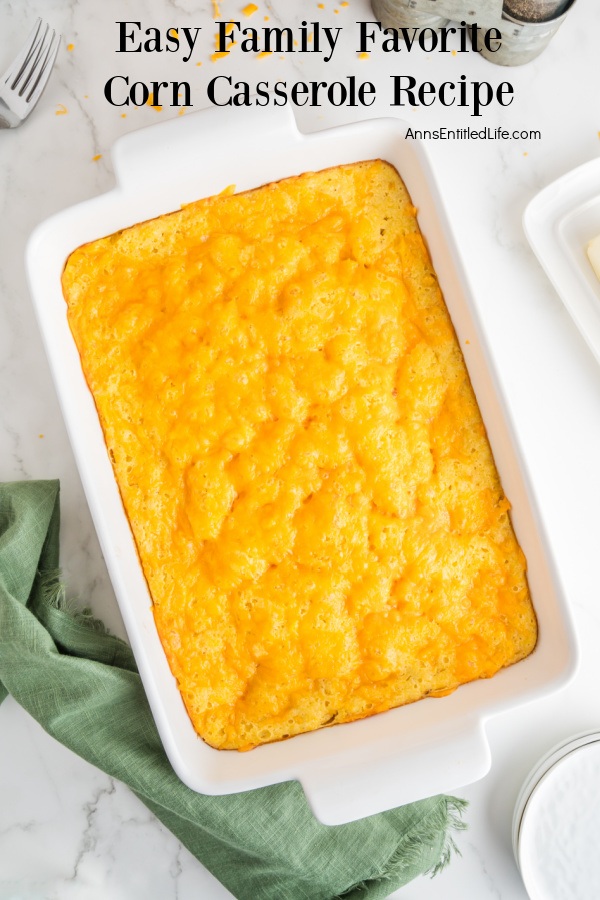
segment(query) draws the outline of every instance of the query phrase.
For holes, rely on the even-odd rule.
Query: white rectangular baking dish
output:
[[[27,264],[30,286],[69,433],[104,555],[151,707],[167,753],[179,777],[194,790],[212,795],[233,792],[298,778],[317,817],[326,824],[338,824],[475,781],[490,769],[490,753],[484,730],[486,719],[495,713],[542,696],[566,683],[574,670],[577,653],[570,616],[551,557],[508,410],[498,390],[478,322],[477,311],[422,144],[405,138],[406,125],[394,119],[373,120],[307,135],[300,134],[289,109],[206,110],[130,134],[117,142],[112,155],[118,184],[113,191],[58,214],[37,228],[28,245]],[[108,457],[92,397],[88,391],[68,325],[60,278],[67,255],[81,244],[233,185],[239,191],[302,172],[379,156],[394,164],[408,185],[465,356],[506,493],[513,504],[513,523],[529,564],[529,579],[540,627],[539,645],[529,658],[488,680],[466,685],[448,697],[426,700],[354,723],[339,725],[243,753],[213,750],[193,730],[155,630],[151,602]]]

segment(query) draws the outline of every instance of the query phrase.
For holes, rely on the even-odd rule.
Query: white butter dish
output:
[[[525,210],[523,220],[525,233],[534,252],[565,306],[596,358],[600,363],[600,282],[587,255],[587,247],[600,233],[600,157],[567,173],[540,191],[529,203]]]

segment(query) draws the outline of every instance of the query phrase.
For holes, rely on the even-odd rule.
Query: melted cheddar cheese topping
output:
[[[83,246],[70,256],[63,277],[69,320],[95,402],[151,595],[158,632],[196,731],[213,747],[243,749],[335,723],[349,721],[485,678],[530,653],[536,643],[536,622],[528,591],[525,566],[460,349],[404,184],[389,163],[371,161],[298,176],[237,195],[221,194]]]

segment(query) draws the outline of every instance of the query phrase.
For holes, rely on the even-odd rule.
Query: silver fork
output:
[[[24,46],[13,62],[0,78],[0,129],[14,128],[20,125],[36,105],[50,76],[60,43],[60,36],[39,18],[34,26]]]

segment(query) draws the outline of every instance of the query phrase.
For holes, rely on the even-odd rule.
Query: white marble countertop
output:
[[[470,54],[376,53],[360,60],[352,36],[355,21],[372,19],[368,0],[306,4],[295,0],[259,0],[255,20],[296,26],[304,18],[345,30],[329,64],[314,54],[261,58],[239,53],[213,63],[214,6],[207,0],[4,0],[0,12],[0,68],[4,67],[38,15],[46,16],[63,34],[64,41],[55,72],[37,110],[21,129],[0,134],[0,199],[2,214],[0,249],[0,479],[60,478],[62,486],[62,562],[70,593],[85,598],[116,634],[124,631],[72,455],[27,290],[22,256],[31,229],[51,213],[112,188],[110,148],[119,135],[178,113],[176,109],[114,108],[105,100],[102,88],[112,74],[129,74],[133,80],[188,80],[193,83],[196,109],[208,105],[205,84],[216,74],[232,74],[236,79],[336,79],[352,74],[377,86],[377,102],[368,109],[303,107],[296,113],[301,130],[310,131],[360,118],[400,114],[416,127],[539,129],[542,139],[429,141],[430,154],[480,310],[483,326],[530,466],[553,552],[573,612],[581,649],[581,666],[570,686],[546,699],[494,718],[487,728],[493,763],[484,780],[455,792],[469,800],[468,830],[457,837],[461,855],[436,879],[418,879],[396,895],[411,900],[523,900],[526,896],[511,852],[511,818],[520,784],[539,756],[564,736],[600,725],[600,617],[598,601],[600,370],[529,248],[521,224],[522,210],[539,189],[565,172],[597,156],[600,149],[600,68],[597,45],[600,17],[595,0],[579,0],[544,55],[525,67],[505,69]],[[10,698],[0,708],[0,900],[101,900],[187,900],[198,896],[219,900],[230,896],[129,791],[52,741]],[[471,118],[469,109],[430,107],[398,110],[389,107],[389,76],[403,72],[438,83],[465,74],[468,80],[511,81],[515,94],[511,107],[490,106],[479,119]],[[202,26],[194,58],[186,66],[177,54],[117,54],[116,20],[141,20],[144,26]],[[219,0],[222,18],[241,19],[245,0]]]

